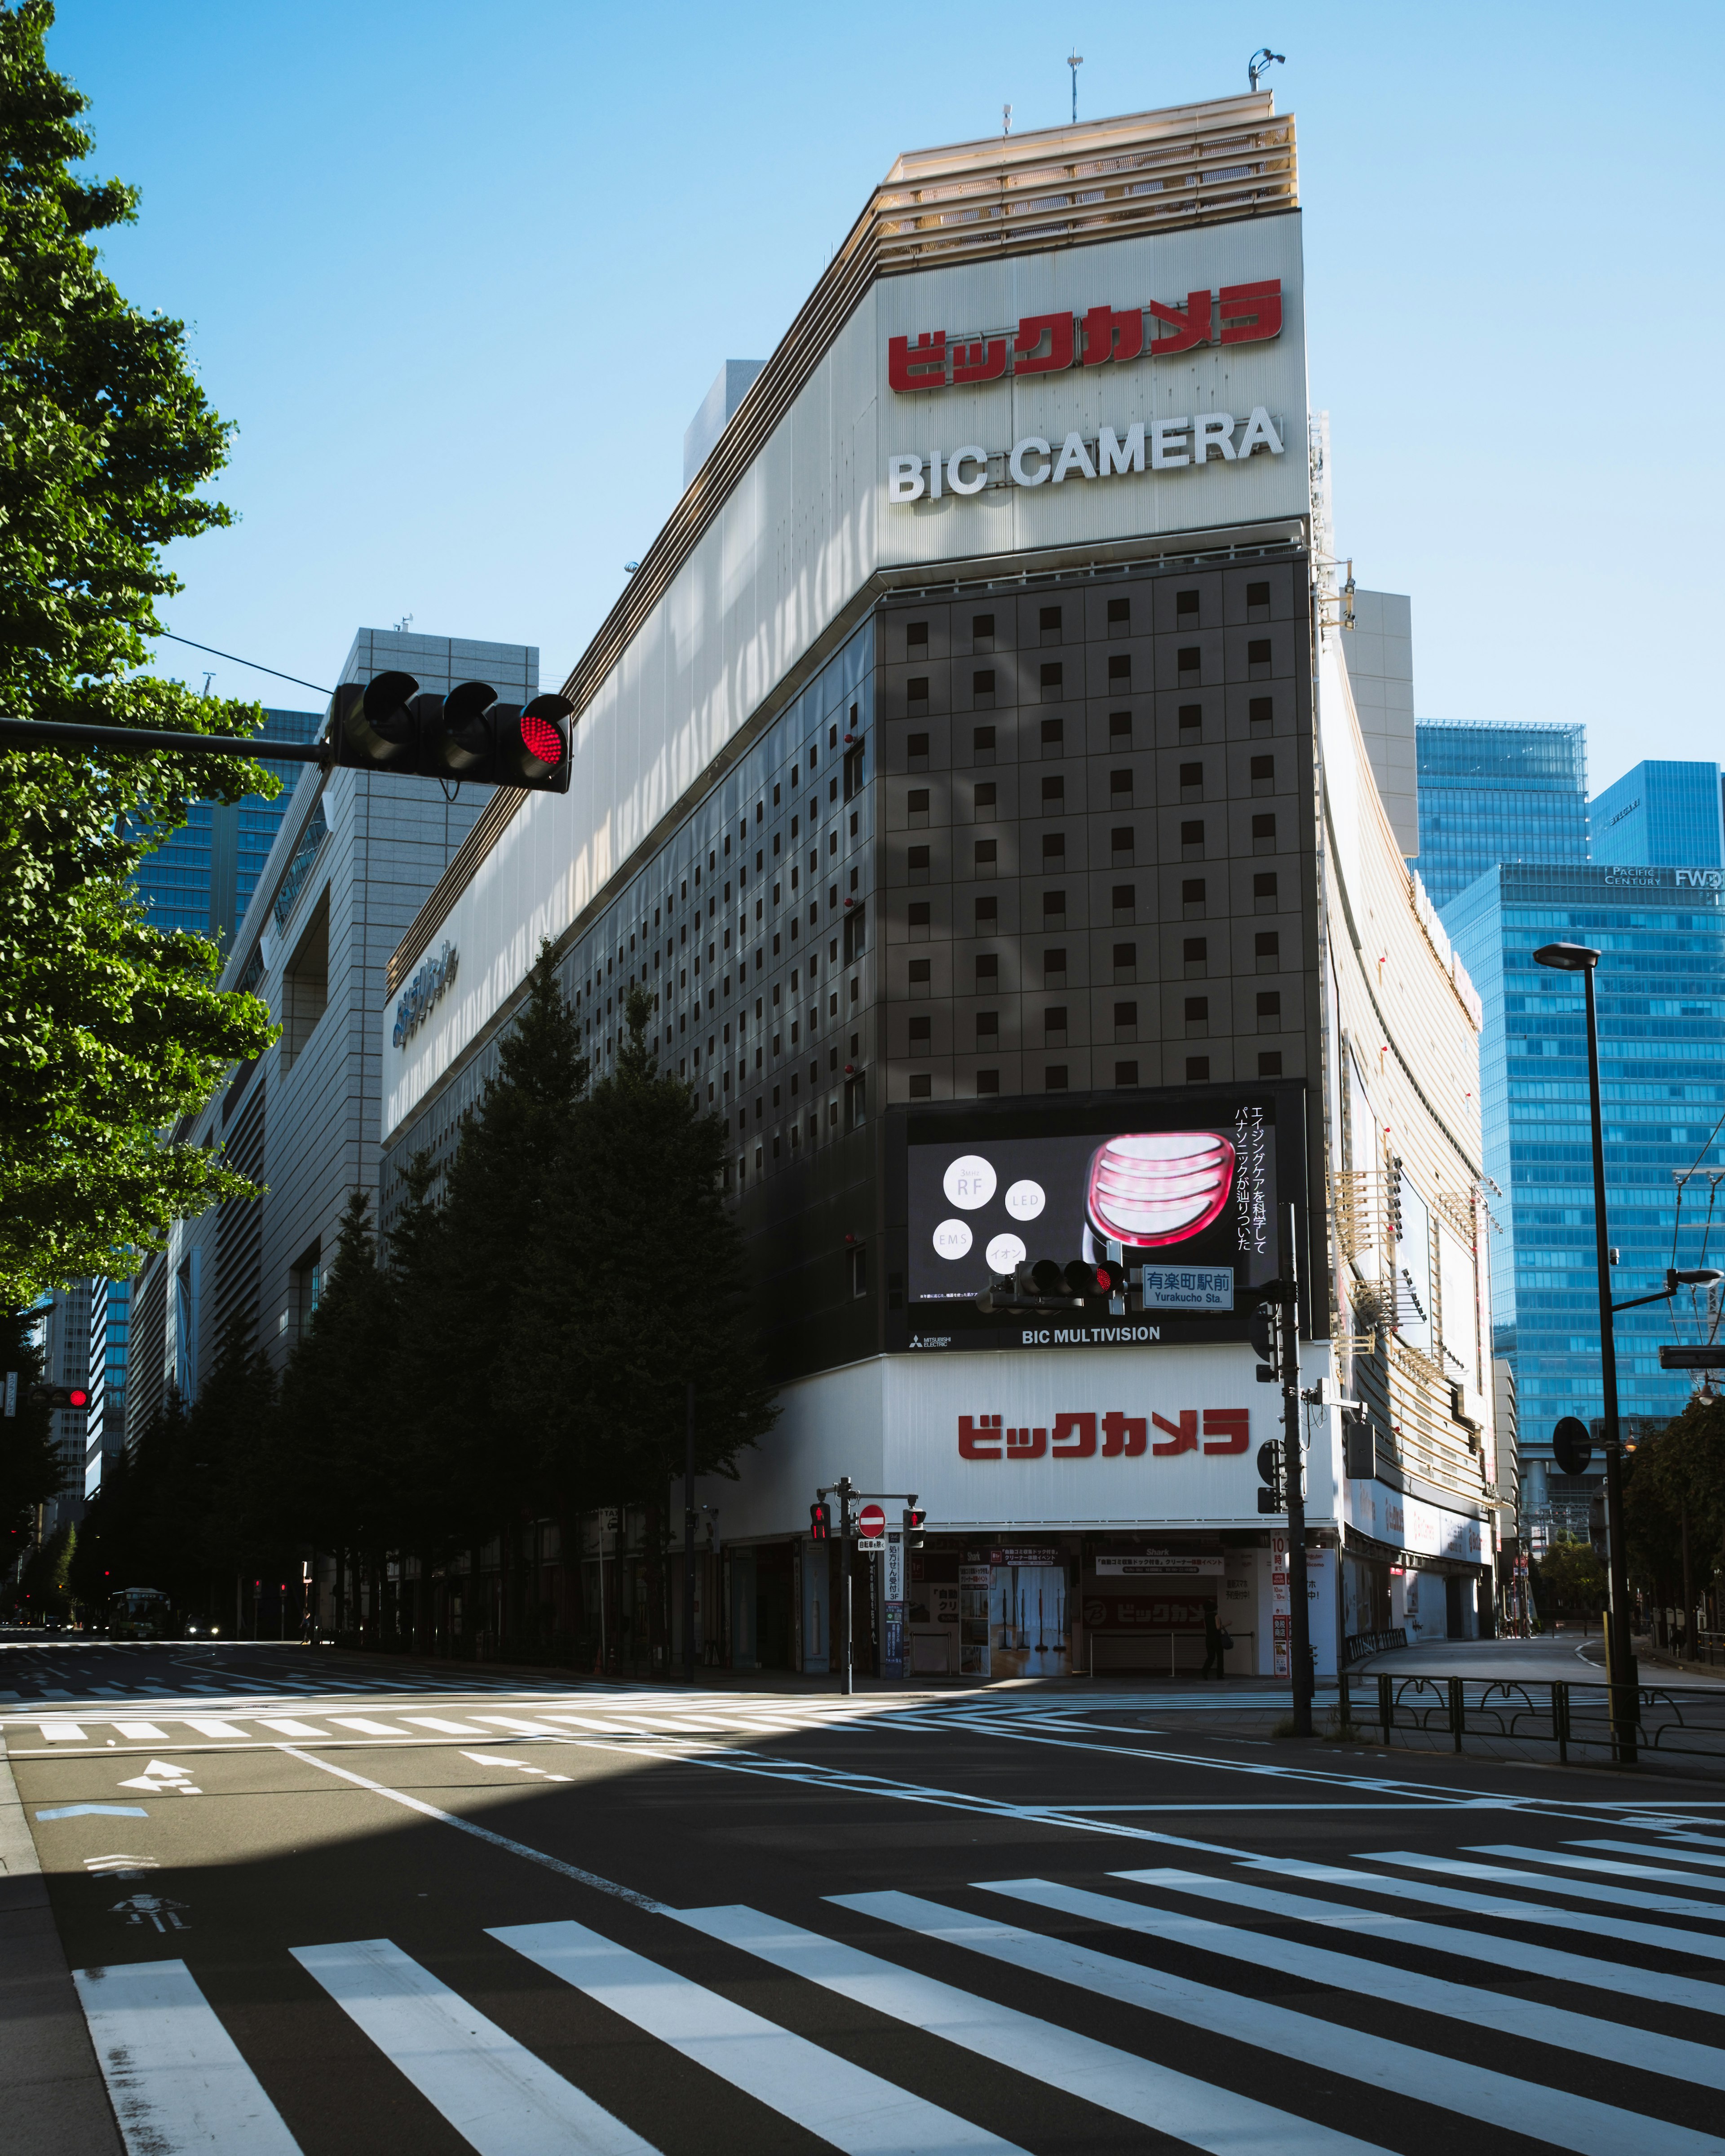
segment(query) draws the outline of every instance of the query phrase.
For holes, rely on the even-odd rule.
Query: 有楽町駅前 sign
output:
[[[888,497],[894,503],[978,495],[990,485],[1034,488],[1073,480],[1095,481],[1142,472],[1172,473],[1214,462],[1241,464],[1260,451],[1275,458],[1285,454],[1283,434],[1266,408],[1255,405],[1244,421],[1224,411],[1132,423],[1122,435],[1111,426],[1101,426],[1093,438],[1070,431],[1057,447],[1046,437],[1027,434],[1008,449],[991,450],[974,443],[948,451],[895,453],[887,459]]]
[[[1023,316],[1012,327],[951,336],[945,330],[888,339],[888,379],[894,392],[906,394],[1027,377],[1182,354],[1213,344],[1229,346],[1275,339],[1281,334],[1283,309],[1281,279],[1270,279],[1188,292],[1183,303],[1147,302],[1117,310],[1106,304],[1092,306],[1079,316],[1067,311]]]

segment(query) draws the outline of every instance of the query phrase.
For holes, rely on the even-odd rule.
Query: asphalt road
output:
[[[0,1728],[82,2008],[131,2151],[343,2152],[737,2151],[1260,2152],[1475,2151],[1725,2152],[1725,1784],[1244,1737],[1208,1694],[1117,1688],[930,1695],[485,1683],[278,1648],[110,1648],[0,1646]],[[0,2147],[50,2150],[54,2089],[0,2113]]]

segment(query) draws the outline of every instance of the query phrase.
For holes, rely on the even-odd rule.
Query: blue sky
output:
[[[208,393],[239,430],[219,490],[240,521],[176,551],[187,588],[164,617],[181,634],[326,683],[360,624],[538,643],[548,685],[577,658],[680,492],[682,431],[723,357],[766,355],[899,151],[993,132],[1009,100],[1016,131],[1068,116],[1068,51],[1081,52],[1081,116],[1235,92],[1261,42],[1287,54],[1271,81],[1299,121],[1312,401],[1332,413],[1337,536],[1362,584],[1411,593],[1421,716],[1586,721],[1595,788],[1644,755],[1720,757],[1716,634],[1722,528],[1713,62],[1719,16],[1702,6],[1199,7],[951,5],[937,9],[553,5],[547,0],[304,0],[292,11],[193,0],[63,0],[49,54],[93,100],[97,167],[141,187],[140,224],[111,239],[107,266],[134,301],[183,317]],[[315,696],[165,644],[163,666],[223,691],[310,706]]]

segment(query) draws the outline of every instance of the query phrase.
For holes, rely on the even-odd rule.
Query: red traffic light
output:
[[[90,1397],[88,1388],[58,1386],[37,1383],[30,1387],[28,1397],[33,1405],[47,1408],[50,1412],[87,1412]]]
[[[331,700],[329,732],[335,766],[535,790],[567,792],[569,782],[571,703],[558,693],[542,693],[523,706],[500,701],[492,685],[475,680],[459,684],[446,695],[420,691],[413,675],[388,671],[367,684],[343,683]]]
[[[810,1506],[811,1536],[814,1541],[823,1542],[830,1539],[830,1512],[828,1506],[824,1501],[817,1501]]]
[[[87,1409],[90,1402],[90,1395],[87,1390],[82,1388],[74,1387],[67,1389],[67,1406],[74,1409]]]

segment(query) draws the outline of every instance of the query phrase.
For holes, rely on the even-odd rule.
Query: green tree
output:
[[[722,1188],[726,1126],[696,1108],[687,1084],[660,1072],[648,1034],[652,1000],[638,983],[626,1004],[627,1039],[614,1072],[595,1085],[572,1118],[528,1224],[527,1263],[510,1343],[507,1393],[517,1417],[540,1435],[540,1482],[567,1512],[584,1503],[639,1503],[663,1522],[668,1486],[685,1470],[688,1384],[695,1385],[696,1471],[735,1475],[736,1455],[771,1428],[778,1413],[763,1374],[745,1282],[741,1240]]]
[[[88,102],[47,64],[43,41],[54,16],[46,0],[0,8],[0,714],[41,720],[97,720],[138,731],[249,732],[262,721],[259,707],[204,698],[145,670],[157,601],[180,588],[161,559],[167,544],[231,521],[228,511],[198,491],[225,460],[227,433],[187,367],[182,324],[132,308],[101,270],[92,235],[135,218],[134,191],[74,172],[92,146],[78,121]],[[259,766],[222,756],[144,752],[0,752],[0,1301],[27,1306],[45,1289],[105,1268],[116,1247],[159,1248],[169,1223],[249,1188],[208,1152],[158,1135],[203,1102],[229,1061],[256,1054],[271,1038],[266,1008],[253,998],[219,993],[216,949],[203,938],[153,930],[129,891],[128,874],[199,797],[227,801],[278,788]]]
[[[1553,1543],[1538,1563],[1535,1586],[1536,1600],[1543,1615],[1596,1614],[1605,1605],[1606,1572],[1591,1543],[1565,1538]]]

